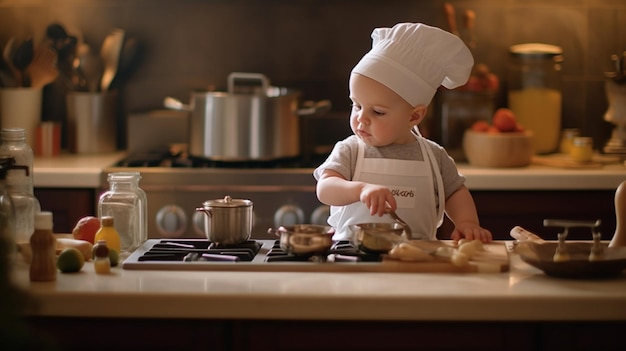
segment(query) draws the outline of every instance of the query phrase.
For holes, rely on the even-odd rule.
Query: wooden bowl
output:
[[[531,132],[498,133],[476,132],[469,129],[465,131],[463,139],[463,146],[464,152],[470,164],[475,166],[499,168],[510,167],[524,167],[530,164],[534,152],[532,143],[533,137]]]

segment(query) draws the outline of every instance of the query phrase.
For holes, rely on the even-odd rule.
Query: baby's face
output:
[[[420,121],[412,117],[414,108],[396,93],[384,85],[368,77],[352,73],[349,84],[352,103],[350,121],[352,131],[368,145],[377,146],[384,146],[392,144],[403,144],[414,142],[415,138],[410,130]]]

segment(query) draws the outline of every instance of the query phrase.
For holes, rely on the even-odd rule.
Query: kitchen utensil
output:
[[[465,41],[466,45],[471,49],[474,49],[476,46],[474,31],[475,21],[476,16],[474,11],[469,9],[464,12],[463,20],[464,18],[464,25],[466,30],[467,38]]]
[[[269,228],[268,233],[274,233],[279,239],[280,247],[288,252],[296,255],[323,254],[327,253],[333,243],[332,238],[335,232],[334,228],[329,226],[309,224],[297,224],[299,225],[281,226],[275,230]]]
[[[616,228],[612,239],[609,244],[609,247],[626,247],[626,181],[623,181],[617,188],[615,194],[614,201],[616,221]]]
[[[13,63],[15,67],[19,72],[21,78],[20,82],[21,86],[25,87],[30,86],[30,81],[29,77],[26,73],[26,70],[32,61],[34,56],[34,47],[32,39],[28,39],[21,43],[17,48],[13,56]]]
[[[215,160],[232,161],[269,160],[298,156],[300,150],[300,116],[318,114],[330,110],[330,103],[326,99],[304,109],[299,109],[299,91],[287,88],[271,86],[268,79],[263,74],[234,72],[229,75],[228,80],[229,91],[192,92],[190,105],[186,105],[170,96],[163,101],[166,108],[191,111],[189,150],[191,155]]]
[[[117,73],[120,55],[124,40],[125,31],[120,29],[113,29],[109,35],[105,39],[101,47],[100,56],[104,65],[104,69],[100,83],[100,90],[105,91],[109,90],[110,86],[114,79]]]
[[[3,60],[10,72],[10,77],[6,76],[5,80],[9,80],[13,84],[9,86],[17,86],[21,83],[21,79],[19,70],[15,66],[13,60],[14,54],[16,50],[15,41],[15,37],[11,37],[4,46],[3,51]]]
[[[246,241],[250,238],[253,224],[253,205],[252,201],[245,199],[233,199],[228,195],[221,199],[209,200],[204,202],[202,207],[196,209],[196,211],[205,213],[205,233],[208,240],[219,245],[225,245],[238,244]]]
[[[511,133],[497,133],[477,132],[469,129],[465,131],[463,138],[463,150],[470,164],[475,166],[501,168],[506,167],[523,167],[529,165],[533,154],[533,133],[529,132]]]
[[[30,78],[30,85],[34,88],[41,88],[55,80],[59,76],[59,71],[56,67],[57,54],[53,49],[46,47],[40,47],[35,52],[33,60],[29,65],[26,70]]]
[[[386,253],[396,244],[408,240],[403,225],[398,222],[392,223],[362,223],[351,225],[349,227],[353,234],[353,241],[355,245],[364,251],[376,253]]]
[[[111,90],[121,86],[131,75],[136,68],[142,57],[143,49],[139,41],[135,37],[126,36],[120,53],[117,73],[111,84]]]
[[[389,216],[395,220],[395,221],[403,226],[404,232],[406,237],[408,238],[412,238],[412,232],[410,226],[403,220],[397,215],[395,211],[389,209],[387,212]]]
[[[450,3],[445,2],[443,6],[445,18],[448,26],[449,31],[453,34],[458,36],[460,35],[456,21],[455,15],[455,11],[454,6]]]
[[[76,57],[73,62],[74,74],[74,82],[75,90],[81,91],[96,92],[99,90],[99,85],[104,69],[103,63],[101,57],[92,51],[89,45],[82,43],[78,45]]]

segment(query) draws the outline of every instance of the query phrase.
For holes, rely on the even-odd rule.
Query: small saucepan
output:
[[[245,199],[233,199],[228,195],[221,199],[209,200],[204,202],[202,207],[196,209],[196,211],[205,213],[205,233],[208,240],[220,245],[230,245],[243,243],[249,239],[251,235],[253,224],[253,205],[252,201]]]
[[[297,224],[299,225],[281,226],[275,230],[271,228],[267,232],[275,235],[279,238],[280,248],[290,253],[296,255],[324,254],[332,247],[332,238],[335,232],[334,228],[330,226],[307,224]]]

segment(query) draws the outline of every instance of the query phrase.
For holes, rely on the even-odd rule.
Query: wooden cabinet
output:
[[[89,215],[96,215],[97,196],[99,192],[95,189],[89,188],[35,188],[35,195],[40,202],[42,211],[49,211],[53,212],[54,230],[55,233],[70,233],[78,220],[83,217]]]
[[[476,205],[482,226],[490,230],[496,240],[507,240],[511,239],[509,232],[516,224],[549,240],[556,240],[557,234],[562,228],[550,227],[543,227],[543,219],[594,220],[601,219],[600,229],[603,239],[608,240],[612,238],[615,228],[614,190],[598,190],[558,191],[539,190],[535,191],[471,191]],[[585,228],[575,228],[570,231],[569,239],[592,240],[590,229]],[[452,224],[447,218],[439,230],[438,237],[442,239],[448,238],[453,228]]]

